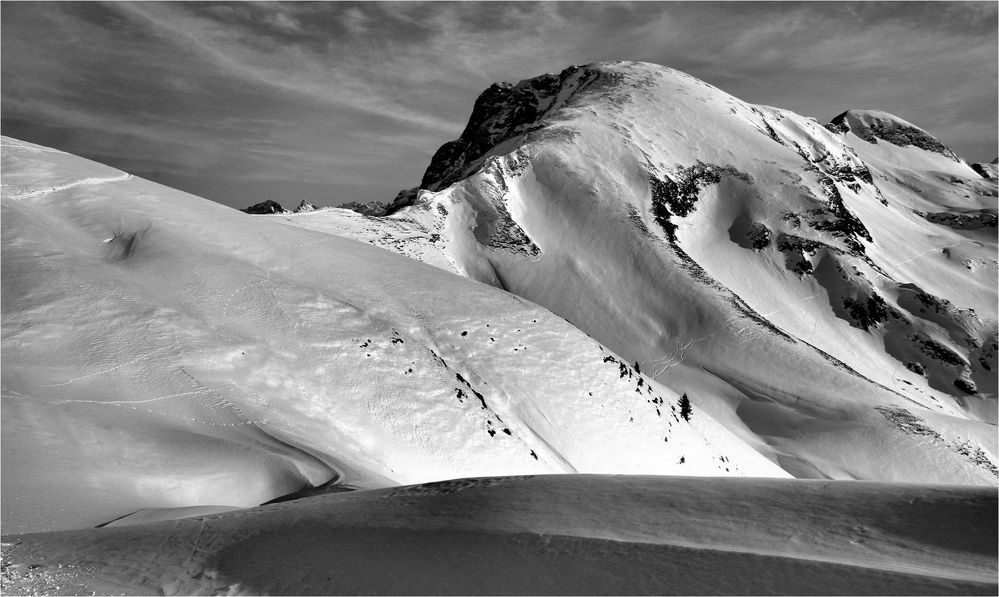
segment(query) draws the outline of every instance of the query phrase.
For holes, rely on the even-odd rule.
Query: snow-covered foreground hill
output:
[[[246,507],[334,479],[349,486],[374,487],[468,476],[561,472],[786,476],[780,469],[703,412],[699,396],[689,396],[693,414],[683,418],[679,395],[642,376],[633,366],[548,311],[505,292],[365,244],[249,215],[68,155],[4,137],[2,219],[3,370],[2,374],[3,526],[5,533],[89,527],[142,509],[202,506]]]
[[[4,539],[4,589],[7,594],[541,594],[996,594],[996,489],[854,482],[669,477],[565,475],[467,479],[423,485],[335,494],[200,518],[94,529],[26,535]]]
[[[724,424],[796,476],[996,484],[997,327],[996,180],[984,178],[931,136],[904,120],[878,111],[848,111],[826,126],[782,109],[750,105],[683,73],[651,64],[615,63],[576,67],[516,84],[494,84],[478,99],[464,134],[439,149],[418,188],[399,195],[393,216],[372,219],[336,209],[287,219],[290,224],[360,239],[507,290],[551,309],[673,390],[701,397],[703,407]]]

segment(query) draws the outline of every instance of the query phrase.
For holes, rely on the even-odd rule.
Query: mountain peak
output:
[[[315,211],[317,208],[307,200],[303,199],[297,208],[295,208],[294,213],[298,213]]]
[[[584,66],[571,66],[556,74],[548,73],[513,84],[508,82],[493,83],[476,98],[471,115],[465,128],[458,139],[443,144],[434,155],[418,188],[401,191],[390,208],[390,213],[413,203],[419,189],[438,191],[444,189],[478,169],[489,151],[505,141],[541,128],[546,117],[565,105],[578,91],[600,79],[606,79],[609,73],[604,67],[615,63],[598,63]]]
[[[439,190],[458,180],[466,169],[471,166],[490,149],[503,141],[537,127],[545,115],[560,106],[579,87],[580,77],[574,77],[582,68],[573,65],[558,74],[546,74],[513,84],[506,82],[494,83],[479,95],[475,102],[472,113],[466,126],[459,138],[443,145],[436,153],[421,182],[420,189]]]
[[[831,131],[841,133],[851,132],[858,137],[875,145],[879,139],[900,147],[912,146],[940,154],[959,162],[957,155],[937,139],[922,129],[890,113],[873,110],[847,110],[834,118],[828,127]]]
[[[910,424],[896,402],[900,397],[947,416],[995,420],[994,180],[986,180],[925,131],[889,113],[855,110],[843,113],[829,126],[787,110],[750,104],[680,71],[648,63],[610,63],[576,67],[517,83],[493,85],[480,96],[466,130],[436,155],[420,188],[400,196],[414,205],[385,222],[380,246],[446,264],[461,274],[515,294],[554,311],[628,360],[655,366],[652,373],[686,394],[692,379],[708,370],[753,401],[755,396],[775,397],[790,409],[823,409],[842,400],[843,392],[818,394],[849,385],[860,399],[849,424],[875,429]],[[787,465],[797,473],[824,476],[878,474],[863,455],[856,459]],[[959,451],[946,455],[970,478],[995,480],[994,462]],[[915,472],[910,449],[901,447],[889,458],[870,444],[895,480]],[[403,245],[393,227],[408,226]],[[810,373],[800,378],[782,373],[796,369]]]

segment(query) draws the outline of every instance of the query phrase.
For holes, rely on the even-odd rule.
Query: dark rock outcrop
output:
[[[889,114],[862,110],[848,110],[835,117],[825,128],[836,133],[851,132],[858,137],[870,143],[877,143],[879,139],[900,147],[913,146],[928,151],[938,153],[959,162],[957,155],[937,139],[925,131]]]
[[[275,201],[271,200],[268,200],[240,210],[245,213],[257,215],[288,213],[288,211]]]
[[[341,208],[351,210],[366,216],[381,216],[385,215],[388,208],[385,204],[374,201],[362,204],[358,202],[351,202],[338,206]]]
[[[934,213],[927,213],[923,217],[929,221],[938,224],[961,230],[969,230],[985,228],[995,228],[999,219],[995,210],[984,209],[965,213],[940,212]]]
[[[299,213],[315,211],[317,208],[307,200],[303,199],[297,208],[295,208],[294,213]]]
[[[439,191],[475,172],[482,162],[482,158],[493,148],[504,141],[540,128],[544,117],[565,104],[574,92],[597,80],[602,74],[597,68],[572,66],[557,74],[547,74],[515,84],[505,82],[494,83],[477,98],[467,125],[458,139],[443,144],[434,155],[418,187],[401,191],[388,209],[389,214],[413,203],[419,190]]]
[[[971,168],[982,177],[986,179],[994,179],[999,178],[999,158],[997,158],[988,164],[982,163],[977,163],[971,164]]]

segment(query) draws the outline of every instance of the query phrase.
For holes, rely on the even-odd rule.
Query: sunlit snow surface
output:
[[[641,376],[630,365],[552,313],[497,289],[355,241],[284,225],[281,220],[254,217],[81,159],[5,138],[3,142],[3,522],[5,533],[93,526],[141,509],[198,506],[251,506],[338,476],[349,486],[372,487],[466,476],[564,472],[786,476],[784,472],[703,413],[694,395],[691,421],[679,417],[678,395]]]
[[[414,205],[381,220],[333,210],[291,219],[291,224],[355,238],[426,261],[510,291],[551,309],[673,390],[701,398],[703,408],[797,477],[995,484],[997,480],[996,390],[997,344],[996,184],[949,155],[833,131],[786,110],[750,105],[684,73],[650,64],[616,63],[584,67],[590,86],[579,88],[526,132],[502,142],[465,170],[465,179],[437,192],[421,191]],[[686,215],[671,215],[675,241],[656,216],[666,182],[695,189]],[[905,128],[914,126],[882,112],[850,111],[848,123]]]
[[[549,110],[536,128],[500,143],[453,184],[384,219],[339,210],[254,217],[59,151],[2,138],[2,314],[3,592],[7,594],[705,593],[996,594],[996,185],[957,159],[917,147],[865,140],[864,127],[913,127],[884,113],[850,111],[840,132],[785,111],[746,104],[682,73],[644,64],[594,65],[615,84],[581,74],[543,103]],[[694,182],[691,204],[663,219],[662,198],[687,177]],[[756,480],[606,475],[755,476]],[[287,494],[311,497],[252,508]],[[688,421],[679,404],[683,393],[693,406]],[[790,476],[867,482],[779,479]]]

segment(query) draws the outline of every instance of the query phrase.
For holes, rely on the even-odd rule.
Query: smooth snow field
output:
[[[9,594],[610,594],[996,594],[996,491],[988,488],[799,480],[583,475],[464,479],[423,485],[333,494],[207,517],[97,529],[23,535],[4,539],[5,592]]]

